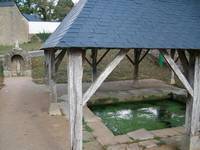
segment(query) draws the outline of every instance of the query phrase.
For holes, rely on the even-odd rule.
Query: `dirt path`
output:
[[[37,85],[32,82],[30,78],[9,78],[4,80],[5,86],[0,91],[0,150],[62,150],[66,149],[66,145],[67,137],[66,139],[67,132],[65,119],[62,117],[51,117],[47,115],[48,109],[48,92],[44,86]]]

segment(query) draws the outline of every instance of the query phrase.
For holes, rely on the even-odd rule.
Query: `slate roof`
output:
[[[80,0],[78,4],[74,6],[74,7],[66,17],[61,24],[45,43],[42,49],[59,48],[81,47],[86,48],[165,48],[188,49],[200,49],[200,0]]]
[[[29,21],[42,21],[42,20],[39,15],[35,14],[29,14],[23,13],[23,16]]]
[[[10,7],[15,6],[15,2],[12,0],[0,0],[0,7]]]

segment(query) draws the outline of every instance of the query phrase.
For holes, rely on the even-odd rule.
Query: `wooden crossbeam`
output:
[[[95,82],[92,83],[88,90],[84,93],[83,100],[83,104],[84,106],[87,102],[97,90],[105,80],[110,74],[117,66],[124,58],[129,50],[127,49],[124,49],[120,50],[120,51],[114,59],[106,68],[99,76],[95,81]]]
[[[193,97],[193,89],[186,78],[180,70],[179,68],[171,57],[167,52],[168,51],[162,50],[159,51],[163,54],[163,55],[166,61],[171,68],[175,73],[180,80],[183,84],[184,86],[192,97]]]

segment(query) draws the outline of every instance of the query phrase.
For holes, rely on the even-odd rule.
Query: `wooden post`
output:
[[[44,62],[44,66],[45,80],[45,84],[48,85],[49,83],[48,78],[49,80],[49,73],[48,75],[49,71],[48,73],[49,59],[49,53],[46,49],[44,52],[44,59],[45,57]]]
[[[50,90],[50,98],[52,103],[56,103],[57,101],[57,91],[55,79],[55,73],[56,75],[55,66],[55,52],[57,51],[53,50],[50,50],[46,53],[48,53],[48,60],[47,58],[48,62],[48,83]]]
[[[92,82],[96,80],[95,79],[97,78],[97,60],[98,50],[96,49],[92,49],[91,52],[92,52],[91,56],[92,60]]]
[[[80,49],[70,49],[68,52],[68,90],[69,110],[69,117],[70,125],[69,123],[70,131],[69,133],[70,137],[70,150],[82,150],[82,120],[83,112],[82,89],[82,78],[83,74],[82,57],[82,50]]]
[[[190,52],[189,73],[188,76],[189,81],[194,88],[194,94],[193,98],[191,97],[190,96],[187,103],[186,116],[186,141],[186,149],[191,150],[199,150],[200,148],[200,140],[199,136],[200,126],[200,53],[195,53],[195,55],[194,56],[194,52]]]
[[[134,78],[133,76],[134,81],[138,81],[139,75],[139,65],[140,61],[141,49],[135,49],[134,52],[134,58],[135,62],[134,60],[135,64],[134,73]]]

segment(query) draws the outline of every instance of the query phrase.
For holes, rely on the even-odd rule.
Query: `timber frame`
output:
[[[92,57],[93,59],[91,63],[86,57],[85,50],[78,48],[73,48],[66,50],[62,50],[57,56],[55,50],[45,50],[45,63],[47,83],[52,87],[56,85],[55,82],[55,74],[67,50],[68,64],[68,86],[69,116],[69,124],[70,130],[69,134],[70,140],[70,150],[82,150],[82,126],[83,108],[105,80],[118,65],[126,56],[129,60],[136,68],[134,73],[135,77],[134,79],[137,80],[138,76],[139,64],[148,53],[150,49],[146,50],[141,58],[142,49],[135,49],[134,60],[128,55],[129,49],[120,49],[118,53],[115,57],[107,66],[101,74],[97,78],[97,65],[109,51],[108,49],[98,61],[97,58],[97,49],[92,50]],[[180,50],[176,50],[183,67],[183,73],[177,65],[174,59],[175,49],[170,55],[169,50],[165,49],[159,49],[160,53],[164,56],[166,62],[172,70],[180,80],[188,92],[188,97],[186,109],[186,118],[185,122],[186,132],[186,150],[195,150],[199,149],[198,144],[200,141],[199,137],[200,125],[200,64],[200,52],[196,51]],[[93,81],[91,85],[85,93],[83,93],[82,88],[83,66],[83,62],[84,60],[88,62],[93,68],[93,73],[95,77],[93,75]],[[55,92],[53,87],[51,91]]]

